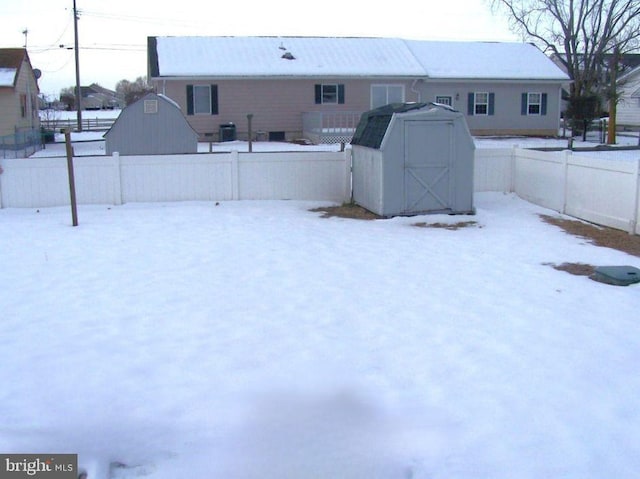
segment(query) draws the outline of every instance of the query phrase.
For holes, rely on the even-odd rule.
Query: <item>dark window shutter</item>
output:
[[[218,89],[217,85],[211,85],[211,92],[210,90],[211,98],[211,114],[213,115],[217,115],[218,113],[219,106],[218,105]]]
[[[474,93],[468,93],[468,115],[474,115],[474,104],[475,102]]]
[[[522,93],[521,98],[521,115],[527,115],[528,111],[528,94],[526,93]]]
[[[322,102],[322,87],[320,84],[316,84],[315,87],[315,104],[321,104]]]
[[[193,85],[187,85],[186,88],[187,110],[187,114],[189,115],[193,115],[194,113],[193,92]]]
[[[494,115],[495,111],[495,93],[489,93],[489,97],[488,99],[489,103],[488,108],[488,115]]]
[[[544,92],[541,96],[541,115],[546,115],[547,113],[547,94],[545,93]]]
[[[345,102],[345,91],[344,84],[339,84],[338,87],[338,103],[340,104],[344,104]]]

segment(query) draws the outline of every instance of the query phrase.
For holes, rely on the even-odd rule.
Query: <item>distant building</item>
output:
[[[13,135],[19,132],[29,130],[38,130],[40,126],[38,111],[38,100],[39,88],[37,82],[37,72],[33,69],[26,49],[20,48],[6,48],[0,50],[0,136]]]
[[[410,102],[435,102],[448,105],[463,113],[473,135],[557,135],[560,127],[561,88],[570,80],[540,49],[528,43],[414,41],[388,38],[279,37],[148,37],[148,79],[158,92],[168,96],[179,104],[193,127],[200,135],[222,140],[220,125],[237,124],[239,138],[248,138],[247,114],[252,114],[252,133],[273,140],[291,140],[303,137],[315,141],[316,133],[333,136],[319,142],[349,141],[362,112],[388,104]]]
[[[124,98],[119,97],[116,92],[113,91],[94,83],[89,86],[81,87],[82,105],[82,110],[95,110],[118,109],[122,109],[125,105]]]

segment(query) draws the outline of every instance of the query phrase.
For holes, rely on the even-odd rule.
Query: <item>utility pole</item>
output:
[[[617,73],[619,57],[619,50],[617,44],[614,49],[613,57],[612,57],[609,70],[610,70],[610,80],[611,84],[609,94],[609,118],[608,127],[607,144],[616,144],[616,130],[617,126],[616,122],[617,108],[617,87],[616,83],[617,79]]]
[[[79,61],[79,51],[78,28],[78,15],[76,5],[76,0],[73,0],[74,31],[75,43],[75,65],[76,87],[76,92],[77,122],[77,127],[79,132],[82,132],[82,112],[81,97],[82,99],[80,82]]]

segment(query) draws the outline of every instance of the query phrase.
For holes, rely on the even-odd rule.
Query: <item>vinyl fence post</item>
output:
[[[231,171],[232,193],[232,199],[236,200],[240,199],[239,188],[239,152],[236,150],[232,150],[230,154],[231,154]]]
[[[517,163],[518,149],[518,145],[514,145],[511,152],[510,167],[510,176],[509,193],[517,193],[516,188]]]
[[[565,150],[563,156],[563,187],[562,196],[563,194],[562,208],[560,212],[562,214],[566,213],[568,193],[568,178],[569,160],[572,154],[572,150]]]
[[[640,213],[640,159],[636,160],[635,179],[635,202],[633,216],[630,222],[629,232],[632,234],[640,234],[640,230],[638,230],[638,217]]]
[[[113,160],[114,172],[114,204],[119,205],[123,204],[122,191],[122,177],[121,164],[119,152],[114,152],[112,155]]]

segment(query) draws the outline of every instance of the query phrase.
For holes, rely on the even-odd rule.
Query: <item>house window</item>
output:
[[[315,104],[343,104],[345,101],[345,91],[344,84],[315,84]]]
[[[541,93],[528,93],[528,115],[539,115],[541,112]]]
[[[187,107],[187,115],[201,115],[205,114],[216,115],[218,114],[218,90],[217,85],[187,85],[186,91]]]
[[[475,93],[474,104],[474,115],[488,115],[489,97],[489,93],[480,92],[482,93]]]
[[[521,115],[546,115],[547,105],[547,93],[528,92],[522,94],[521,107]]]
[[[435,97],[435,102],[441,104],[452,106],[452,96],[441,96],[439,95]]]
[[[27,95],[25,94],[20,94],[20,106],[21,116],[22,118],[26,118],[27,112]]]
[[[472,92],[468,94],[468,115],[491,116],[495,114],[495,93],[479,92]]]
[[[390,85],[371,85],[371,107],[376,108],[393,103],[400,103],[404,102],[405,95],[404,94],[404,85]]]

